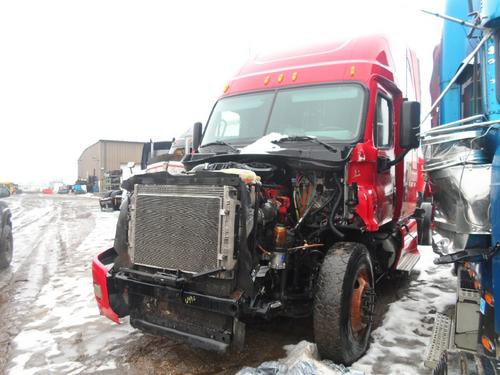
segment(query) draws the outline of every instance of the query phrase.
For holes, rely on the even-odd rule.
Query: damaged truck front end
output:
[[[297,238],[289,228],[290,220],[288,191],[299,187],[289,187],[270,180],[263,184],[249,166],[241,164],[240,169],[200,170],[186,176],[173,176],[166,173],[134,177],[130,184],[133,189],[122,207],[114,247],[96,257],[93,264],[96,298],[102,313],[113,321],[129,313],[132,326],[147,332],[183,339],[198,347],[225,352],[230,346],[241,348],[244,342],[245,318],[256,316],[267,318],[277,315],[304,316],[311,314],[314,285],[323,252],[317,251],[326,245],[322,240],[328,227],[323,216],[312,219],[323,209],[333,204],[338,208],[342,192],[336,184],[337,176],[331,176],[331,181],[316,178],[314,185],[307,185],[308,194],[317,194],[316,207],[312,207],[303,224],[308,238]],[[258,165],[268,175],[274,174],[284,182],[286,171],[271,165]],[[128,239],[126,247],[119,239],[125,232]],[[305,193],[308,176],[300,187]],[[305,211],[308,207],[303,203],[297,210]]]

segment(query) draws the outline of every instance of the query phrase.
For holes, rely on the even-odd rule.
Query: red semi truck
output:
[[[395,272],[409,272],[418,260],[416,211],[422,185],[417,153],[420,117],[418,64],[414,54],[406,48],[395,50],[385,37],[363,37],[297,51],[256,58],[248,62],[228,84],[214,107],[205,128],[198,122],[193,129],[193,152],[182,159],[186,172],[180,176],[163,172],[134,176],[123,184],[129,192],[121,209],[114,246],[96,256],[92,264],[96,300],[102,314],[116,322],[128,315],[133,326],[144,331],[185,340],[197,346],[223,351],[231,347],[243,348],[245,325],[251,317],[273,318],[313,316],[315,340],[322,356],[348,365],[363,355],[368,345],[374,311],[376,279]]]

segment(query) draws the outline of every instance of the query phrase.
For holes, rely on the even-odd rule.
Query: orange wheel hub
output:
[[[370,287],[368,274],[366,270],[358,270],[355,280],[353,292],[352,291],[351,306],[350,316],[351,326],[352,330],[355,335],[360,335],[367,325],[364,321],[363,316],[363,298],[366,292]]]

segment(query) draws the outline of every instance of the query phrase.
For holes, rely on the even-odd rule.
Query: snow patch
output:
[[[103,348],[109,347],[118,342],[125,342],[124,338],[129,337],[133,329],[128,323],[117,325],[100,316],[96,305],[92,287],[91,260],[96,253],[112,246],[118,212],[112,213],[101,213],[97,204],[92,212],[97,224],[80,245],[74,248],[69,248],[67,252],[50,275],[48,282],[43,286],[35,300],[27,317],[28,321],[13,340],[14,347],[12,353],[11,364],[6,373],[11,374],[63,373],[70,374],[104,372],[116,369],[117,365]],[[87,259],[86,265],[82,266],[82,259]],[[59,223],[59,231],[65,227]]]
[[[421,258],[415,269],[419,273],[417,278],[409,283],[408,289],[400,299],[390,305],[381,325],[372,332],[372,342],[367,352],[353,367],[374,374],[390,373],[395,374],[426,374],[430,371],[423,366],[425,350],[431,335],[436,312],[444,312],[445,308],[455,303],[456,295],[456,278],[450,274],[450,266],[440,266],[434,265],[433,261],[436,256],[430,246],[419,247]]]
[[[277,151],[282,149],[276,144],[272,141],[277,141],[288,136],[278,133],[274,132],[266,135],[260,138],[254,142],[240,149],[240,154],[266,154],[270,152]]]

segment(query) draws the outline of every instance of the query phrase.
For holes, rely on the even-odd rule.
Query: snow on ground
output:
[[[300,369],[302,365],[313,364],[324,373],[339,374],[328,362],[322,363],[315,357],[312,339],[310,321],[281,320],[247,327],[247,347],[242,353],[222,355],[195,349],[168,339],[144,335],[130,327],[127,321],[119,326],[99,315],[93,295],[91,271],[91,260],[95,254],[111,246],[118,214],[100,211],[96,199],[82,196],[47,196],[27,194],[6,199],[13,212],[15,253],[12,267],[0,273],[0,325],[0,372],[11,374],[86,374],[90,373],[113,374],[138,374],[161,373],[169,374],[200,373],[234,374],[244,367],[257,367],[260,363],[286,358],[279,363]],[[450,267],[436,266],[432,263],[434,256],[430,248],[421,248],[422,256],[417,271],[405,280],[391,280],[384,282],[377,292],[379,303],[370,347],[366,355],[351,368],[369,374],[430,374],[423,366],[424,351],[430,336],[435,312],[441,312],[454,302],[455,278],[451,276]]]
[[[99,359],[99,354],[108,341],[117,339],[130,333],[133,329],[128,325],[116,326],[99,316],[93,295],[91,269],[91,259],[98,251],[108,248],[112,243],[118,213],[104,213],[99,211],[98,204],[94,199],[87,200],[90,204],[80,206],[81,197],[47,197],[39,196],[40,206],[33,209],[29,214],[23,214],[14,199],[12,203],[16,257],[21,265],[26,261],[18,256],[27,251],[26,246],[39,250],[31,254],[35,264],[43,264],[47,266],[35,272],[35,278],[38,282],[28,288],[17,290],[14,299],[17,304],[29,304],[29,308],[22,315],[23,324],[12,341],[13,348],[10,358],[10,363],[6,372],[10,374],[33,374],[42,372],[72,374],[116,368],[115,364],[104,355]],[[33,245],[32,237],[23,232],[23,223],[34,222],[43,223],[42,239]],[[33,282],[33,271],[28,275]],[[33,227],[29,231],[37,234]],[[75,201],[78,209],[74,210]],[[44,241],[43,236],[50,240]],[[48,206],[51,212],[46,212]]]
[[[22,330],[14,339],[15,351],[12,360],[14,365],[8,369],[10,374],[34,374],[42,370],[54,373],[76,374],[82,371],[93,372],[104,365],[109,369],[117,366],[113,363],[107,363],[105,358],[99,360],[98,355],[110,340],[115,340],[130,333],[132,329],[129,325],[115,326],[98,315],[93,293],[90,262],[97,249],[107,249],[114,239],[109,235],[114,233],[114,227],[116,223],[116,214],[103,213],[97,217],[99,223],[77,249],[71,249],[75,256],[68,256],[69,261],[64,263],[43,287],[32,306],[29,318],[31,322],[25,325]],[[92,358],[91,364],[85,360]]]
[[[445,312],[447,306],[455,304],[455,286],[456,278],[451,276],[451,266],[437,266],[432,263],[435,256],[430,247],[420,247],[422,256],[416,267],[415,273],[419,272],[418,277],[411,281],[408,288],[400,299],[391,304],[380,327],[372,331],[372,342],[366,355],[353,365],[353,368],[364,370],[368,374],[426,374],[430,371],[423,366],[424,354],[432,332],[434,313],[439,312]]]

